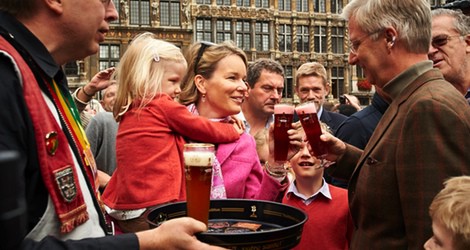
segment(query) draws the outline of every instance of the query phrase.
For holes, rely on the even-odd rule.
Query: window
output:
[[[278,0],[278,7],[280,11],[291,11],[291,0]]]
[[[343,4],[343,0],[331,0],[331,13],[341,14],[340,13],[342,12]]]
[[[196,22],[196,41],[212,41],[211,37],[212,31],[211,33],[212,28],[211,21],[210,19],[197,19]]]
[[[331,88],[331,92],[335,98],[337,98],[341,95],[344,94],[344,68],[340,67],[333,67],[332,70],[332,77],[331,82],[332,84]]]
[[[160,17],[161,25],[164,26],[180,26],[180,1],[178,0],[161,0],[160,3]]]
[[[130,24],[135,25],[150,25],[150,5],[149,0],[131,0],[130,3],[130,14],[129,21],[130,19]]]
[[[307,12],[309,11],[308,0],[297,0],[297,4],[296,8],[297,12]]]
[[[78,62],[77,61],[73,61],[73,62],[66,63],[64,66],[64,70],[66,75],[69,76],[77,76],[79,72],[78,66]]]
[[[231,21],[229,20],[217,20],[216,25],[216,32],[217,30],[216,37],[216,43],[219,43],[228,40],[233,40],[232,37],[232,30]]]
[[[318,53],[326,53],[327,51],[327,43],[326,30],[325,26],[315,26],[314,29],[314,51]]]
[[[317,12],[322,13],[326,13],[326,10],[325,5],[326,7],[325,1],[327,0],[315,0],[314,11]]]
[[[269,0],[255,0],[255,5],[256,7],[267,8],[269,7]]]
[[[283,52],[287,52],[292,51],[292,36],[291,25],[284,24],[280,24],[279,27],[279,38],[278,36],[279,44],[279,50]]]
[[[362,79],[366,77],[365,76],[363,69],[358,65],[355,65],[356,71],[356,76],[358,79]]]
[[[332,48],[332,52],[338,54],[343,54],[344,52],[344,28],[342,27],[331,27],[331,32]]]
[[[270,44],[269,43],[269,23],[267,22],[256,22],[255,27],[255,47],[257,51],[269,51]]]
[[[113,2],[117,11],[119,15],[121,15],[120,12],[120,1],[118,0],[114,0]],[[120,24],[120,18],[117,18],[117,19],[111,22],[111,24]]]
[[[101,71],[107,69],[107,68],[116,66],[118,64],[120,57],[120,46],[115,44],[100,44],[99,53],[99,71]]]
[[[251,48],[251,35],[250,22],[248,21],[237,21],[236,26],[236,43],[238,47],[248,52]]]
[[[199,4],[203,4],[210,5],[211,4],[211,0],[197,0],[196,3]]]
[[[309,33],[309,27],[307,26],[298,26],[297,31],[297,51],[302,52],[310,52]]]
[[[217,5],[223,5],[230,6],[231,4],[231,0],[218,0],[216,1]]]
[[[284,74],[285,76],[283,94],[283,98],[292,98],[293,96],[293,73],[292,66],[284,66]]]
[[[237,4],[238,7],[250,7],[250,0],[237,0],[236,4]]]

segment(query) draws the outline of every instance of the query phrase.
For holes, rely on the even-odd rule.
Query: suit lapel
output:
[[[225,162],[232,153],[239,143],[239,142],[242,138],[243,135],[241,135],[240,139],[235,141],[235,142],[223,144],[219,144],[217,149],[216,156],[221,166]]]
[[[350,186],[355,187],[356,181],[361,168],[366,160],[374,161],[376,160],[368,157],[390,126],[393,121],[396,117],[401,106],[416,90],[426,83],[433,80],[442,79],[441,73],[437,69],[432,69],[418,77],[417,79],[410,84],[399,94],[398,99],[394,100],[384,114],[377,126],[369,141],[366,146],[362,155],[352,175],[351,180]]]

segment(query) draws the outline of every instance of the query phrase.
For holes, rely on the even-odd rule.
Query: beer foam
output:
[[[191,151],[189,152],[184,152],[184,161],[186,166],[200,167],[204,167],[211,166],[214,161],[215,156],[213,152],[199,152]]]
[[[297,114],[301,114],[305,113],[308,114],[312,113],[316,113],[316,108],[314,103],[312,102],[309,103],[301,104],[295,108],[295,110]]]
[[[274,107],[274,114],[284,114],[282,113],[289,114],[293,114],[294,112],[294,107],[292,105],[288,104],[275,104]]]

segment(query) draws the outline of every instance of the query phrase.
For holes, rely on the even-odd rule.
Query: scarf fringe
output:
[[[71,232],[75,227],[80,225],[86,222],[89,218],[88,212],[86,210],[84,211],[75,217],[63,223],[62,224],[60,228],[60,232],[64,234],[67,233]]]

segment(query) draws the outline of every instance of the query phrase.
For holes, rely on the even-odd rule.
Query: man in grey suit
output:
[[[364,150],[351,146],[328,134],[321,136],[329,145],[328,160],[335,161],[336,165],[331,167],[330,174],[337,178],[349,179],[349,200],[351,213],[355,227],[351,249],[422,249],[425,242],[432,234],[431,223],[427,210],[433,198],[442,187],[443,181],[449,177],[470,174],[470,155],[467,151],[470,147],[470,140],[461,140],[470,136],[470,109],[464,97],[444,79],[440,71],[433,68],[432,62],[428,60],[427,55],[431,38],[431,10],[427,0],[353,0],[343,10],[342,16],[348,20],[350,47],[349,63],[363,67],[367,79],[382,89],[391,99],[390,105],[380,121]]]

